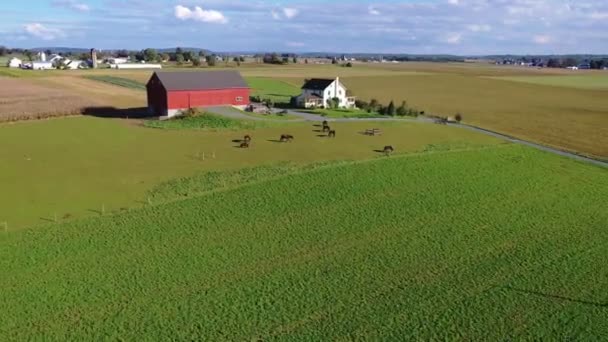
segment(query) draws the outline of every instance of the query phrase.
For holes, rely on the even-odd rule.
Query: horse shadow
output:
[[[276,139],[271,139],[266,141],[269,141],[267,142],[279,143],[283,143],[283,141]]]
[[[239,144],[244,142],[246,140],[240,139],[233,139],[232,141],[233,143],[237,143]]]
[[[316,136],[322,138],[326,138],[329,136],[324,134],[320,134]]]
[[[315,129],[317,130],[313,130],[313,132],[318,133],[322,133],[323,131],[324,130]]]

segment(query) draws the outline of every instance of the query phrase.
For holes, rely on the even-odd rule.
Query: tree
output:
[[[6,47],[4,46],[0,46],[0,56],[5,56],[8,52]]]
[[[121,49],[123,50],[117,50],[116,52],[116,56],[120,58],[124,58],[129,57],[129,52],[127,50]]]
[[[282,64],[288,64],[289,62],[289,57],[282,57]]]
[[[199,57],[205,57],[206,54],[205,51],[201,50],[198,52]]]
[[[461,122],[463,118],[461,113],[457,113],[455,116],[455,120],[460,123]]]
[[[239,59],[240,62],[245,62],[245,58],[242,56],[240,56]]]
[[[192,61],[194,58],[193,53],[190,51],[187,51],[183,52],[183,54],[185,61]]]
[[[176,56],[178,54],[183,54],[183,52],[182,48],[178,47],[177,47],[175,51]]]
[[[392,116],[396,115],[395,114],[395,105],[393,101],[391,100],[387,108],[386,109],[386,114]]]
[[[350,62],[349,62],[345,64],[345,67],[351,67],[354,65]]]
[[[338,64],[338,62],[336,58],[332,58],[332,64]]]
[[[157,60],[158,56],[157,50],[148,48],[143,51],[143,59],[148,62],[152,62]]]
[[[184,58],[183,54],[179,53],[176,53],[176,61],[178,65],[182,65],[184,62]]]
[[[375,112],[379,110],[380,105],[377,99],[371,99],[370,104],[369,102],[368,112]]]
[[[52,53],[53,52],[49,49],[47,49],[44,51],[47,56],[50,56]]]
[[[205,57],[207,65],[210,67],[212,67],[216,65],[216,56],[214,55],[209,55]]]
[[[561,64],[559,60],[554,58],[550,58],[547,63],[547,67],[552,68],[557,68],[561,66]]]
[[[25,50],[23,53],[30,62],[33,61],[33,53],[29,50]]]
[[[396,109],[396,114],[399,116],[404,116],[408,114],[408,110],[406,101],[403,101],[400,106]]]
[[[239,62],[240,61],[239,57],[234,57],[233,60],[233,62]]]
[[[304,63],[307,64],[309,63],[308,59],[305,59]]]
[[[201,63],[200,57],[197,56],[192,59],[192,65],[195,67],[200,67]]]
[[[298,61],[297,57],[293,57],[293,58],[292,60],[295,65],[296,63],[297,65]]]
[[[164,62],[169,61],[171,57],[170,56],[168,53],[163,53],[161,56],[162,61]]]

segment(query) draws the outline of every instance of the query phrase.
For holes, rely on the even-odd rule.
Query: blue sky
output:
[[[244,0],[30,0],[25,2],[13,1],[0,1],[0,45],[18,47],[55,46],[140,49],[147,47],[173,47],[178,46],[199,47],[219,51],[323,51],[436,54],[441,53],[474,55],[512,53],[546,54],[551,53],[608,53],[608,0],[403,0],[399,1],[331,0],[286,1]]]

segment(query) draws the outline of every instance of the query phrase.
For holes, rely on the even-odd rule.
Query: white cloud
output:
[[[467,26],[468,29],[473,32],[488,32],[492,30],[491,26],[486,24],[473,24]]]
[[[460,33],[453,32],[448,34],[447,35],[445,41],[446,42],[449,44],[458,44],[461,42],[462,38],[462,34]]]
[[[221,12],[214,10],[205,10],[198,6],[196,6],[192,9],[178,4],[175,8],[175,18],[182,20],[191,20],[203,22],[208,23],[215,23],[224,24],[228,22],[228,20]]]
[[[590,16],[591,19],[597,20],[601,20],[608,19],[608,12],[593,12]]]
[[[371,5],[368,9],[368,13],[371,15],[378,16],[376,15],[381,15],[381,12],[379,10],[372,6]]]
[[[283,8],[283,12],[285,17],[289,19],[293,18],[298,15],[299,11],[298,9],[292,8]]]
[[[24,26],[24,30],[30,35],[43,40],[47,40],[49,41],[55,39],[66,36],[61,30],[47,27],[39,23],[30,23],[25,25]]]
[[[280,20],[281,18],[280,14],[277,12],[273,10],[274,11],[271,11],[272,18],[275,20]]]
[[[52,5],[59,7],[63,7],[69,9],[81,12],[86,12],[90,11],[90,8],[86,3],[78,2],[74,0],[56,0],[52,2]]]
[[[451,5],[459,5],[459,0],[448,0],[448,3]]]
[[[533,42],[537,44],[547,44],[551,42],[552,40],[552,38],[550,36],[546,35],[537,35],[533,37]]]

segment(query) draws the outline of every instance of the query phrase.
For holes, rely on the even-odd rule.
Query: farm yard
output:
[[[385,105],[393,99],[397,105],[406,100],[408,105],[431,114],[451,116],[458,112],[462,113],[466,123],[560,149],[576,152],[599,159],[608,159],[608,103],[605,99],[607,94],[608,73],[600,71],[580,71],[575,74],[568,70],[500,67],[475,63],[401,63],[397,64],[374,64],[356,65],[352,68],[344,68],[328,65],[312,65],[272,66],[252,64],[245,64],[239,70],[252,86],[252,95],[270,99],[274,102],[287,103],[292,95],[296,95],[305,78],[339,76],[358,99],[369,101],[373,97]],[[54,71],[35,77],[38,82],[49,83],[54,87],[64,87],[70,91],[109,103],[118,108],[145,107],[145,93],[141,90],[151,75],[151,71],[141,70],[95,70],[68,72],[66,77],[56,77]],[[31,74],[20,72],[18,76],[32,78]]]
[[[219,340],[600,340],[608,334],[608,271],[602,266],[608,262],[608,213],[604,200],[608,195],[608,174],[605,168],[522,146],[466,129],[410,118],[392,121],[331,120],[367,116],[363,111],[316,110],[338,134],[332,139],[318,122],[303,122],[290,114],[280,119],[261,114],[243,113],[243,120],[207,113],[164,121],[123,118],[146,107],[145,85],[151,71],[81,70],[66,72],[7,72],[0,67],[0,113],[11,120],[81,113],[85,116],[0,124],[0,246],[0,306],[5,310],[0,327],[0,340],[145,340],[150,339]],[[583,72],[571,77],[562,70],[542,70],[455,63],[356,64],[352,69],[325,65],[265,66],[244,64],[239,70],[252,88],[252,95],[285,104],[297,93],[305,78],[339,76],[358,99],[401,102],[434,115],[464,114],[463,122],[608,161],[608,102],[601,72]]]

